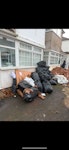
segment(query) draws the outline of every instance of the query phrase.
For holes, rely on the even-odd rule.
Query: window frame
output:
[[[21,50],[25,52],[28,52],[32,54],[32,56],[31,60],[32,58],[31,62],[32,60],[31,64],[33,65],[29,66],[24,66],[26,65],[22,66],[24,65],[20,66],[19,64],[19,67],[36,67],[37,66],[37,62],[35,66],[34,64],[33,60],[34,62],[33,57],[34,57],[33,54],[37,54],[41,55],[41,61],[42,59],[43,49],[40,47],[27,43],[23,42],[23,44],[26,44],[32,47],[32,49],[31,50],[25,49],[21,47],[20,48],[21,43],[20,41],[19,46],[19,51],[21,51]],[[35,48],[40,49],[41,52],[35,51]]]
[[[48,66],[49,65],[49,66],[52,66],[52,65],[61,65],[62,60],[64,60],[64,58],[66,58],[66,55],[61,53],[61,52],[57,52],[57,51],[52,50],[50,51],[50,50],[44,50],[45,53],[43,54],[43,60],[46,61],[46,57],[48,57],[48,62],[46,62]],[[58,63],[50,63],[51,60],[51,56],[54,57],[54,60],[55,58],[58,58]],[[47,56],[46,53],[47,53]],[[53,55],[53,54],[55,54]],[[61,59],[63,59],[61,60]],[[52,53],[52,54],[51,54]],[[55,60],[54,61],[55,61]],[[59,61],[60,60],[60,61]]]
[[[43,49],[45,49],[41,47],[33,44],[28,43],[23,41],[19,41],[9,37],[5,37],[7,41],[7,38],[9,42],[10,41],[15,42],[15,47],[11,46],[13,47],[9,46],[3,45],[0,44],[0,47],[3,48],[7,48],[13,50],[14,50],[15,54],[15,66],[7,66],[5,67],[1,65],[1,50],[0,53],[0,69],[3,70],[15,69],[22,68],[35,68],[37,66],[37,62],[36,65],[33,65],[33,54],[39,54],[41,58],[39,59],[43,60]],[[22,66],[24,65],[20,66],[19,63],[19,50],[22,50],[23,51],[32,53],[32,65],[30,66],[24,66],[26,65]],[[20,47],[20,43],[24,44],[24,43],[28,45],[32,46],[32,50],[24,49]],[[40,52],[38,52],[34,49],[36,48],[40,49]],[[2,37],[2,36],[1,35],[1,37]]]
[[[3,70],[11,68],[15,68],[16,66],[16,57],[15,60],[15,66],[2,66],[1,61],[1,55],[2,51],[0,51],[0,66],[1,70]],[[14,50],[14,54],[15,52],[15,46],[8,46],[0,44],[0,48],[7,48],[9,50]],[[10,41],[15,43],[15,42],[14,38],[12,41],[12,38],[5,37],[1,36],[1,39],[6,38],[6,40],[9,39]],[[15,53],[15,55],[16,55],[16,54]]]

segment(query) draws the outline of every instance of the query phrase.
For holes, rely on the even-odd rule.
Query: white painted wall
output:
[[[0,89],[7,88],[11,86],[12,85],[12,81],[13,81],[10,75],[13,70],[1,70],[0,73],[0,81],[1,79]]]
[[[0,89],[2,89],[7,88],[12,86],[13,79],[12,79],[10,75],[13,70],[15,72],[15,68],[14,70],[12,69],[8,69],[10,70],[0,70]],[[24,69],[20,69],[22,70],[26,70],[32,72],[36,71],[35,70],[35,68],[28,68]],[[19,69],[19,68],[18,67],[18,69]]]
[[[65,52],[69,52],[69,40],[64,40],[66,41],[62,41],[62,51]]]
[[[69,29],[63,29],[65,33],[64,32],[63,37],[65,37],[69,38]]]
[[[37,44],[44,48],[45,46],[45,29],[16,29],[16,33],[22,38],[27,39],[28,43],[30,41],[32,45],[32,40],[35,44],[36,46]],[[16,70],[13,69],[13,70],[9,68],[10,69],[7,69],[3,70],[3,67],[0,71],[0,89],[7,88],[12,86],[12,81],[13,81],[10,75],[11,72]],[[15,45],[17,53],[16,58],[16,67],[18,67],[18,47],[19,49],[18,45],[18,41],[16,41]],[[28,70],[32,72],[35,71],[35,68],[27,68],[24,70]]]
[[[52,31],[56,33],[61,39],[62,35],[62,29],[47,29],[46,32]]]
[[[61,39],[61,35],[62,29],[52,29]]]
[[[16,33],[21,37],[29,40],[39,44],[43,46],[44,48],[45,46],[45,29],[16,29]]]

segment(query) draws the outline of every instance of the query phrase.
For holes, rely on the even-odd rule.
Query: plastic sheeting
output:
[[[64,84],[68,83],[68,82],[67,78],[63,75],[56,75],[55,74],[54,79],[56,78],[59,84]]]
[[[11,72],[10,76],[14,79],[16,79],[16,75],[15,72]]]
[[[35,85],[34,80],[31,78],[27,77],[26,76],[24,80],[27,81],[33,88]]]

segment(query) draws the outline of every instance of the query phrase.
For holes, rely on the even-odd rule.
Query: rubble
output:
[[[46,62],[42,61],[41,61],[37,63],[37,67],[35,72],[31,72],[24,70],[18,70],[14,71],[16,72],[16,79],[17,89],[17,93],[24,99],[22,100],[31,101],[37,96],[43,100],[45,99],[46,93],[51,93],[53,90],[52,86],[49,80],[51,80],[53,76],[54,75],[50,72],[52,71],[49,71],[49,66],[46,66]],[[33,92],[31,92],[32,88],[33,86]],[[57,81],[51,81],[53,82],[52,84]],[[45,84],[42,83],[45,82]]]
[[[64,99],[64,104],[69,110],[69,98],[65,98],[67,99]]]
[[[6,88],[8,89],[4,89],[0,90],[0,99],[2,99],[14,96],[14,94],[12,92],[11,88]]]
[[[69,69],[65,69],[61,67],[57,67],[53,68],[52,72],[51,70],[52,74],[57,75],[57,74],[62,75],[64,75],[69,81]]]
[[[57,67],[51,71],[49,70],[49,66],[46,66],[46,62],[42,61],[41,61],[37,63],[37,67],[35,72],[32,72],[24,70],[18,69],[20,70],[16,69],[14,74],[14,72],[11,72],[11,76],[13,79],[13,81],[17,81],[12,85],[12,89],[11,90],[3,89],[1,92],[3,93],[3,97],[7,97],[14,96],[16,97],[16,91],[17,93],[17,94],[21,96],[23,99],[27,99],[27,100],[29,99],[31,101],[37,96],[42,99],[44,100],[46,95],[45,94],[53,92],[53,88],[52,85],[56,85],[57,83],[58,82],[54,79],[53,78],[55,74],[65,74],[68,78],[69,76],[69,74],[66,69],[60,68],[62,67]],[[33,88],[33,92],[31,92],[32,90]],[[44,95],[41,94],[44,93]]]
[[[69,82],[65,76],[63,75],[58,75],[58,74],[53,77],[58,80],[56,81],[60,84],[67,84]]]
[[[19,82],[23,80],[24,80],[25,77],[30,77],[31,76],[31,72],[29,71],[19,69],[18,71],[16,68],[15,74],[16,72],[16,77],[17,81],[16,79],[17,82],[17,86]]]

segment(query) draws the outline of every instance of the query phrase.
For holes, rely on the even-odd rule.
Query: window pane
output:
[[[41,54],[35,54],[34,52],[33,57],[33,64],[35,67],[40,60],[41,62]]]
[[[21,49],[19,51],[19,65],[22,66],[33,66],[31,65],[35,66],[38,61],[41,61],[41,55],[42,49],[38,47],[28,44],[24,43],[20,43],[20,47]],[[37,53],[38,51],[38,55]],[[25,52],[25,50],[26,50],[26,51]],[[29,51],[28,52],[28,50],[29,50]]]
[[[23,51],[20,50],[19,53],[19,65],[22,66],[32,66],[32,53]]]
[[[1,65],[2,67],[11,66],[15,66],[15,50],[10,49],[6,48],[0,48],[1,54]]]
[[[57,53],[54,55],[59,56],[59,54]]]
[[[55,56],[56,53],[54,52],[50,52],[52,53],[50,54]]]
[[[44,56],[47,55],[49,55],[49,52],[44,52]]]
[[[24,43],[20,43],[20,48],[22,48],[28,50],[32,50],[32,46],[29,44]]]
[[[48,64],[48,56],[44,56],[43,59],[46,63],[47,66]]]
[[[50,64],[59,64],[59,62],[58,57],[51,56],[50,59]]]
[[[15,42],[9,41],[5,38],[3,36],[3,39],[0,39],[0,45],[3,45],[11,47],[15,47]]]
[[[59,63],[58,58],[59,57],[55,57],[54,59],[54,63],[57,64]]]
[[[54,64],[54,57],[50,57],[50,64]]]
[[[33,49],[35,52],[41,52],[41,48],[34,46]]]

